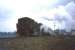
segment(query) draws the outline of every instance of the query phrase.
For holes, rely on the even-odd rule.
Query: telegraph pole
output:
[[[55,34],[55,29],[56,25],[55,24],[55,19],[54,22],[54,32]]]

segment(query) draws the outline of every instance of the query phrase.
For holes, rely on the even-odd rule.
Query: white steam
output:
[[[42,16],[42,19],[40,18],[41,23],[42,23],[47,26],[50,27],[53,31],[54,29],[63,29],[66,30],[67,32],[70,32],[72,29],[75,29],[75,3],[74,2],[69,2],[67,5],[64,6],[63,5],[60,5],[58,7],[55,8],[50,10],[50,12],[47,14],[48,16]],[[55,23],[52,22],[53,20]],[[45,31],[47,31],[46,28]],[[52,19],[51,17],[53,17]],[[51,22],[50,22],[51,21]],[[53,23],[53,24],[52,23]],[[55,25],[55,26],[54,26]]]

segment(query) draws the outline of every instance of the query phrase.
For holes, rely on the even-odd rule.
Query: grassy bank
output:
[[[67,40],[69,39],[57,38],[52,38],[47,36],[43,36],[41,37],[24,37],[26,38],[22,37],[18,38],[10,39],[6,41],[5,42],[5,46],[9,48],[11,49],[9,50],[75,50],[75,40],[73,39],[71,39]],[[0,41],[0,43],[1,43],[1,42]]]
[[[17,38],[8,42],[9,46],[12,50],[48,50],[48,46],[49,40],[48,42],[48,37],[28,37],[24,38]]]

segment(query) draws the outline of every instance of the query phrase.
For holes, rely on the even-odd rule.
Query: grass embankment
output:
[[[74,47],[75,49],[75,45],[74,41],[75,43],[74,39],[66,40],[65,41],[62,37],[62,39],[58,38],[53,38],[45,36],[41,36],[43,37],[27,37],[23,38],[25,37],[13,39],[8,42],[8,48],[9,46],[11,50],[73,50],[74,49],[75,50]]]
[[[47,50],[48,48],[47,49],[48,45],[48,37],[26,37],[24,38],[17,38],[10,41],[9,42],[9,47],[13,50]]]

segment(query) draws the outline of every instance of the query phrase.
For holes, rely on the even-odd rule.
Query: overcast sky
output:
[[[46,25],[52,29],[54,29],[54,21],[49,21],[45,19],[41,18],[44,17],[45,17],[49,19],[53,19],[57,16],[58,17],[59,15],[59,18],[56,19],[64,19],[64,18],[67,19],[65,23],[65,20],[64,20],[61,22],[59,22],[59,20],[56,21],[55,24],[56,25],[55,29],[59,29],[57,28],[64,29],[64,27],[67,31],[67,29],[71,29],[71,27],[70,23],[75,22],[71,20],[75,18],[74,16],[75,16],[74,12],[75,14],[74,7],[75,9],[75,5],[74,0],[0,0],[0,31],[8,31],[6,32],[11,31],[15,31],[16,29],[16,27],[17,19],[21,17],[26,17],[24,16],[29,17],[30,17],[34,19],[38,22],[40,22]],[[66,25],[64,24],[67,23]]]

